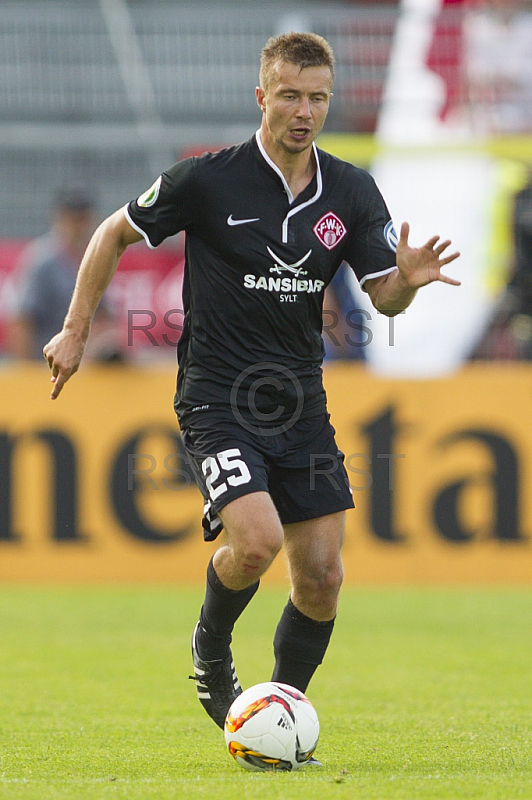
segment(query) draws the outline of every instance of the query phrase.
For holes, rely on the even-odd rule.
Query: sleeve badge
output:
[[[148,190],[141,194],[137,200],[137,204],[139,207],[146,208],[150,207],[154,205],[158,198],[162,179],[162,176],[159,176],[152,186]]]

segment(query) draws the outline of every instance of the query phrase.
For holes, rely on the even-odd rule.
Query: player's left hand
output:
[[[412,248],[408,243],[410,229],[409,224],[405,222],[401,227],[400,237],[397,247],[397,267],[405,284],[412,289],[417,289],[430,283],[437,281],[443,282],[455,286],[460,286],[462,282],[442,274],[441,269],[459,257],[461,253],[455,252],[449,255],[442,256],[451,243],[450,239],[440,242],[440,236],[435,236],[428,240],[426,244],[419,248]]]

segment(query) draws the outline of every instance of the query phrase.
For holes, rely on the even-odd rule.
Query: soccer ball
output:
[[[315,709],[303,693],[291,686],[274,682],[266,682],[250,687],[236,698],[230,708],[225,721],[224,734],[229,751],[239,765],[251,771],[289,771],[299,769],[313,754],[319,738],[319,721]]]

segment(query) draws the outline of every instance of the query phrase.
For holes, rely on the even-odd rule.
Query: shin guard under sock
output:
[[[271,680],[294,686],[304,693],[317,667],[321,664],[329,643],[334,625],[334,620],[323,622],[313,620],[299,611],[289,599],[279,622],[274,639],[275,666]]]
[[[233,590],[226,587],[220,580],[216,573],[211,558],[207,570],[207,576],[205,600],[200,613],[200,624],[196,636],[196,644],[200,657],[206,661],[221,659],[225,657],[231,642],[231,636],[235,622],[253,597],[259,586],[259,581],[243,590]]]

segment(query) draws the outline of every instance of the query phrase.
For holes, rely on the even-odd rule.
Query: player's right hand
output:
[[[63,330],[51,339],[43,348],[43,354],[52,372],[51,380],[54,385],[50,396],[52,400],[57,398],[66,382],[78,369],[84,352],[85,342],[78,333]]]

